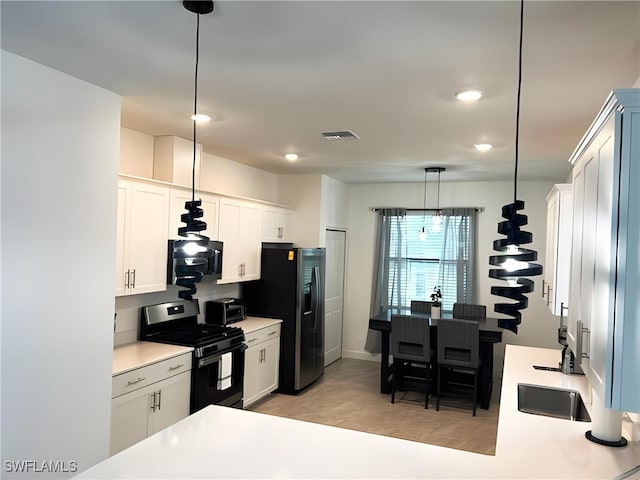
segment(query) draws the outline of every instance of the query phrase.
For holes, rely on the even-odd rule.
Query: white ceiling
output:
[[[516,1],[447,1],[256,1],[216,1],[214,13],[201,17],[199,108],[215,120],[197,130],[205,151],[277,173],[323,173],[348,182],[422,181],[424,166],[445,166],[441,181],[511,179],[513,174],[520,3]],[[1,1],[1,47],[123,95],[122,126],[154,135],[177,135],[192,139],[193,88],[196,16],[183,8],[181,1],[42,1]],[[525,2],[525,14],[519,179],[564,180],[570,171],[567,159],[612,89],[630,87],[640,75],[640,1],[531,1]],[[459,103],[453,93],[469,87],[483,90],[486,96],[473,106]],[[361,139],[333,143],[320,136],[323,131],[352,130]],[[481,155],[472,146],[479,142],[495,144],[495,150]],[[282,159],[290,150],[301,156],[295,164]]]

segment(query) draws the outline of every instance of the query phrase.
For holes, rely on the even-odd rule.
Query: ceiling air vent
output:
[[[322,133],[323,137],[329,140],[336,141],[347,140],[351,140],[360,139],[357,135],[350,131],[337,131],[335,132],[326,132]]]

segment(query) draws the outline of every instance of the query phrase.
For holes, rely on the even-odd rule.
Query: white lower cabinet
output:
[[[191,365],[191,352],[118,375],[113,377],[110,450],[110,456],[130,446],[188,416],[190,407]]]
[[[245,368],[243,388],[243,408],[246,408],[269,394],[278,388],[280,343],[280,323],[244,334],[248,347],[245,353]]]

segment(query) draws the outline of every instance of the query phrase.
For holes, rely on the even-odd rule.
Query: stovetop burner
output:
[[[159,332],[148,337],[148,339],[170,343],[178,344],[188,346],[200,346],[209,343],[220,341],[224,339],[243,335],[242,329],[235,327],[228,327],[216,325],[206,325],[198,324],[191,328],[187,328],[171,331],[167,331]]]

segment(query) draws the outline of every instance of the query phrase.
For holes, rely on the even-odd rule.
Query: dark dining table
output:
[[[481,365],[478,374],[478,402],[483,409],[489,408],[492,391],[493,359],[493,345],[502,341],[502,328],[498,327],[499,319],[495,318],[472,319],[479,323],[479,333]],[[391,393],[391,380],[393,372],[392,364],[389,364],[391,324],[391,315],[410,315],[423,318],[429,318],[429,323],[433,339],[436,337],[438,319],[432,318],[429,314],[412,312],[408,309],[399,309],[395,308],[384,311],[380,314],[369,319],[369,328],[381,332],[382,341],[381,350],[380,381],[380,393]],[[444,313],[443,318],[454,318],[451,314]]]

